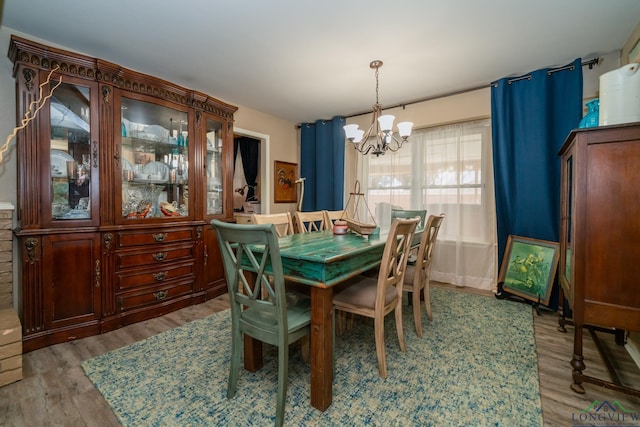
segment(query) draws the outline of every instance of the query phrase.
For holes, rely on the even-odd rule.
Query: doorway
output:
[[[234,212],[248,202],[247,196],[252,197],[254,201],[259,201],[259,205],[260,213],[270,213],[270,196],[271,180],[268,166],[269,164],[269,135],[259,133],[242,129],[235,128],[233,133],[234,137],[234,146],[236,145],[235,141],[244,141],[246,145],[252,146],[257,146],[257,172],[255,175],[255,185],[249,186],[245,177],[245,170],[242,160],[241,150],[239,148],[234,159],[234,175],[233,184]],[[248,169],[255,170],[256,164],[252,164]],[[244,159],[253,156],[245,156]],[[251,180],[251,171],[249,174]]]

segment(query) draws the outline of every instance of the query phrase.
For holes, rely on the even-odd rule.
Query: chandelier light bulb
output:
[[[345,133],[346,138],[355,143],[356,142],[360,142],[364,133],[364,131],[359,130],[357,124],[349,124],[351,125],[347,125],[343,126]]]
[[[398,128],[398,132],[401,137],[406,139],[407,137],[411,135],[412,128],[413,124],[412,122],[401,122],[397,124]]]
[[[392,115],[383,115],[378,118],[378,121],[380,125],[381,130],[386,133],[392,131],[393,127],[393,123],[395,119],[396,118]]]

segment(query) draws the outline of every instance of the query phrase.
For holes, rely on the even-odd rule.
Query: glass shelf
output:
[[[189,216],[188,192],[189,176],[189,161],[187,112],[139,100],[122,97],[121,136],[122,202],[121,215],[124,220],[135,220],[153,218],[175,219]]]
[[[211,216],[224,214],[223,181],[222,142],[222,126],[220,122],[207,118],[206,123],[206,162],[205,166],[207,173],[206,192],[205,196],[206,204],[206,215]]]

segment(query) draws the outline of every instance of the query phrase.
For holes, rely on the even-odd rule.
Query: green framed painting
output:
[[[559,243],[531,238],[509,235],[497,282],[503,283],[503,289],[512,294],[544,305],[548,305],[555,276],[559,255]]]

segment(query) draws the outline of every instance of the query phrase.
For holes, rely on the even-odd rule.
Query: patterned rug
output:
[[[385,337],[389,378],[384,380],[378,374],[373,335],[373,324],[367,319],[355,322],[354,328],[336,339],[336,374],[333,390],[333,405],[323,413],[310,406],[310,373],[308,364],[300,360],[299,347],[292,346],[285,420],[287,426],[541,426],[542,420],[532,309],[526,305],[434,287],[432,291],[433,322],[429,322],[423,312],[423,339],[416,338],[410,307],[403,306],[407,353],[399,351],[393,316],[387,316]],[[84,371],[102,394],[124,426],[268,426],[274,423],[277,370],[277,354],[274,348],[266,346],[263,369],[256,373],[241,370],[236,397],[231,400],[225,398],[230,354],[230,312],[226,310],[83,362]]]

